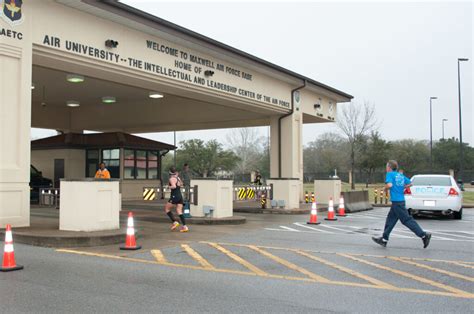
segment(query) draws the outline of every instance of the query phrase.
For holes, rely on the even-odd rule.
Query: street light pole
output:
[[[442,119],[442,137],[443,141],[445,139],[444,126],[444,122],[448,121],[448,119]]]
[[[432,152],[432,100],[434,100],[438,98],[436,97],[430,97],[430,172],[433,172]]]
[[[459,130],[460,150],[460,165],[458,177],[458,180],[462,180],[463,168],[463,151],[462,132],[462,116],[461,111],[462,113],[461,106],[461,93],[460,72],[460,62],[467,61],[470,59],[466,58],[458,58],[458,90],[459,110]]]

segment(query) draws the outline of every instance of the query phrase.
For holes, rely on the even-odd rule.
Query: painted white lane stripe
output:
[[[467,231],[455,230],[438,230],[433,232],[447,232],[460,233],[474,235],[474,232]]]
[[[295,231],[283,229],[273,228],[264,228],[264,230],[271,231],[289,232],[295,232]],[[297,232],[303,233],[320,234],[320,233],[312,231],[299,231]]]
[[[287,229],[285,230],[296,232],[302,232],[299,230],[288,227],[284,226],[280,226],[280,228]]]
[[[470,236],[457,235],[452,233],[443,232],[432,230],[428,230],[428,232],[431,232],[433,234],[440,234],[454,237],[458,237],[467,239],[474,240],[474,237]]]
[[[443,237],[432,235],[432,239],[442,240],[447,241],[453,241],[470,242],[474,242],[474,238],[473,240],[455,239]],[[399,230],[395,230],[398,232],[408,233],[413,234],[411,231]]]
[[[333,234],[333,232],[328,231],[319,229],[309,226],[305,225],[301,223],[295,223],[293,224],[304,228],[306,228],[312,230],[314,230],[322,233]]]
[[[355,231],[352,231],[348,230],[335,227],[322,224],[319,226],[325,227],[327,228],[341,231],[345,233],[349,232],[353,233]]]
[[[363,216],[359,215],[350,214],[345,217],[346,219],[348,218],[365,219],[370,219],[377,220],[380,218],[371,217],[367,216]]]

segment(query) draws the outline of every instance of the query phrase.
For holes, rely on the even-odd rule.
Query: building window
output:
[[[94,177],[99,165],[99,150],[87,150],[86,153],[86,177]]]
[[[111,175],[111,178],[120,178],[120,149],[106,149],[102,150],[102,162],[104,162]]]
[[[159,151],[134,150],[126,149],[124,151],[124,179],[158,179],[159,169]]]
[[[152,151],[148,151],[147,159],[148,161],[148,179],[159,179],[158,174],[159,173],[158,168],[159,155],[158,152]]]
[[[124,179],[134,179],[136,175],[135,172],[135,152],[134,150],[124,149]]]

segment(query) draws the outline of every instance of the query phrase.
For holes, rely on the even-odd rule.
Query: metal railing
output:
[[[60,189],[58,188],[40,188],[39,191],[39,205],[44,206],[54,206],[59,209],[60,195]]]
[[[233,190],[233,201],[244,201],[253,200],[257,201],[262,199],[262,195],[267,199],[273,199],[273,185],[271,184],[269,185],[263,185],[259,186],[251,185],[234,185]]]
[[[143,187],[143,201],[153,201],[161,199],[169,198],[171,194],[171,189],[167,186],[161,187]],[[188,188],[186,187],[181,187],[181,191],[183,194],[184,201],[188,201],[194,205],[198,205],[198,186]]]

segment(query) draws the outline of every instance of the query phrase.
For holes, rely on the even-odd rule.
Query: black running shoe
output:
[[[376,243],[384,247],[386,247],[388,241],[386,241],[382,238],[384,237],[372,237],[372,240]]]
[[[432,234],[428,233],[426,233],[426,234],[422,239],[423,243],[423,247],[426,248],[427,248],[430,242],[430,241]]]

